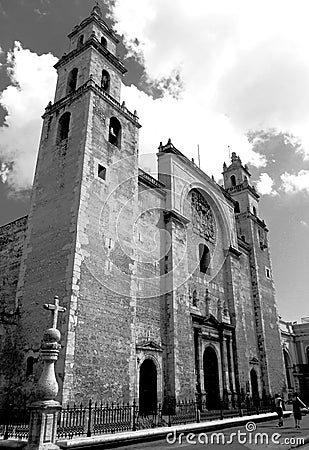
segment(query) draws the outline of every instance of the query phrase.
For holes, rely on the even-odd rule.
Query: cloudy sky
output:
[[[287,320],[295,320],[309,315],[307,286],[309,254],[309,43],[308,1],[266,0],[190,0],[108,0],[101,2],[103,12],[122,40],[118,51],[130,72],[125,76],[122,96],[130,110],[137,109],[142,127],[140,134],[140,150],[142,154],[154,154],[160,142],[171,138],[174,145],[189,157],[197,158],[197,144],[201,152],[201,168],[220,182],[223,161],[228,162],[228,146],[240,155],[244,163],[250,164],[253,181],[261,194],[260,214],[269,227],[274,277],[280,314]],[[54,64],[68,48],[67,33],[88,14],[94,2],[86,0],[0,0],[0,225],[27,213],[41,125],[41,116],[47,103],[53,98],[56,79]],[[141,165],[146,168],[151,166],[152,158],[147,156],[141,158]]]

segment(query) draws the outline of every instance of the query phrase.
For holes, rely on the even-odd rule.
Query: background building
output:
[[[282,344],[284,359],[286,374],[287,391],[290,396],[294,392],[298,392],[303,401],[309,402],[309,318],[302,318],[301,323],[293,322],[287,322],[280,319],[280,328],[282,340]]]

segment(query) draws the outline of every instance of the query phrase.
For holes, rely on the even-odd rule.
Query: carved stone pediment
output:
[[[221,324],[220,323],[213,314],[209,314],[204,320],[204,324],[205,324],[213,325],[217,327]]]
[[[191,199],[192,215],[192,221],[193,229],[199,233],[203,238],[213,243],[215,242],[216,234],[216,230],[215,219],[212,211],[209,204],[200,192],[196,190],[193,190]]]
[[[141,343],[137,343],[136,348],[139,350],[144,350],[150,351],[161,352],[163,351],[161,346],[153,341],[152,340],[148,340],[148,341]]]

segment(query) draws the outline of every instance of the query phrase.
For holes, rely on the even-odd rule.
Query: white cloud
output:
[[[274,182],[272,178],[266,173],[262,173],[259,178],[259,179],[257,183],[257,188],[258,192],[262,195],[270,195],[274,196],[279,194],[273,189]]]
[[[0,168],[0,178],[3,183],[5,183],[7,181],[10,170],[10,168],[9,164],[3,163],[1,163]]]
[[[258,167],[266,166],[266,159],[253,150],[245,135],[248,128],[273,127],[301,136],[304,154],[309,156],[309,134],[307,125],[309,118],[309,62],[307,56],[307,43],[309,39],[309,29],[307,25],[307,1],[299,0],[297,9],[289,0],[261,0],[255,3],[244,0],[218,0],[214,2],[178,0],[115,0],[111,9],[118,33],[123,34],[128,49],[143,61],[149,81],[155,85],[164,85],[164,98],[154,99],[132,86],[123,88],[123,98],[131,110],[137,109],[143,126],[140,132],[140,153],[155,153],[160,141],[166,142],[169,137],[176,147],[190,158],[197,160],[197,144],[201,153],[201,167],[207,174],[220,178],[223,160],[228,161],[228,146],[239,155],[244,163],[248,162]],[[31,185],[41,123],[40,117],[47,103],[53,96],[56,83],[55,72],[52,67],[56,60],[52,55],[36,55],[16,44],[8,59],[12,84],[2,94],[0,102],[8,111],[7,126],[0,129],[0,162],[14,162],[13,171],[8,174],[7,182],[17,190]],[[260,180],[260,188],[274,193],[265,174]]]
[[[0,162],[2,162],[2,181],[8,183],[16,192],[31,187],[32,183],[41,125],[41,116],[49,100],[53,97],[56,80],[56,74],[53,66],[57,59],[50,54],[40,56],[23,48],[20,43],[15,42],[13,50],[7,56],[8,71],[12,84],[3,91],[0,97],[0,102],[7,112],[5,120],[5,125],[0,128]],[[7,167],[13,167],[8,173]]]
[[[218,0],[214,2],[178,0],[115,0],[112,12],[118,32],[124,36],[127,47],[143,61],[149,80],[155,83],[161,79],[172,78],[171,91],[177,93],[175,73],[179,75],[178,89],[184,89],[178,103],[166,100],[162,103],[169,106],[169,124],[174,128],[174,122],[179,119],[180,111],[190,124],[196,119],[198,124],[203,123],[203,132],[207,150],[207,160],[216,160],[217,166],[224,150],[214,155],[220,143],[213,139],[211,128],[215,122],[215,131],[221,126],[218,138],[221,145],[225,135],[224,149],[229,144],[248,163],[253,152],[242,153],[242,147],[238,148],[241,137],[249,128],[275,128],[301,137],[304,156],[309,155],[309,133],[307,125],[309,118],[309,61],[307,55],[307,43],[309,39],[309,29],[306,23],[308,5],[305,0],[298,1],[297,8],[288,0],[263,0],[252,2],[245,0]],[[184,127],[179,127],[176,137],[182,142],[191,140],[192,130],[185,122]],[[156,125],[161,128],[163,121],[160,114],[155,116]],[[140,110],[141,118],[144,124],[150,119]],[[223,114],[228,117],[223,121]]]
[[[309,170],[301,170],[296,174],[292,174],[285,172],[285,173],[281,175],[282,185],[282,189],[287,193],[292,193],[290,194],[301,192],[301,191],[309,193]]]
[[[228,162],[229,158],[228,145],[232,143],[232,151],[237,151],[245,161],[250,161],[259,167],[265,164],[264,158],[258,154],[253,152],[246,136],[237,132],[231,123],[230,119],[222,114],[214,114],[199,104],[189,95],[184,94],[180,105],[178,100],[170,96],[166,96],[155,100],[150,96],[140,91],[134,86],[127,87],[123,85],[123,96],[126,100],[126,104],[133,109],[137,109],[142,126],[140,133],[140,154],[156,153],[161,140],[165,144],[170,137],[173,145],[188,157],[193,158],[197,162],[197,148],[199,144],[201,160],[201,168],[209,175],[214,175],[217,179],[221,178],[222,166],[224,161]],[[193,110],[193,114],[185,112]],[[148,159],[145,164],[149,166]]]
[[[309,227],[309,225],[306,221],[302,220],[301,219],[300,224],[307,228]]]

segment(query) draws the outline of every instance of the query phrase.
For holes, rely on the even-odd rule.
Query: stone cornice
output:
[[[185,225],[189,223],[190,221],[189,219],[182,215],[178,212],[174,210],[164,210],[163,213],[165,222],[167,222],[171,220],[173,220]]]
[[[228,250],[228,253],[233,256],[239,258],[242,254],[242,252],[235,248],[236,247],[230,246]]]
[[[79,25],[76,25],[68,36],[69,38],[70,39],[90,23],[93,21],[94,22],[100,27],[104,30],[105,34],[106,32],[110,38],[118,45],[119,41],[112,30],[110,29],[103,19],[100,18],[93,14],[92,15],[83,20]]]
[[[137,127],[140,128],[141,126],[138,122],[138,118],[136,114],[131,113],[126,107],[118,102],[98,85],[94,81],[92,77],[89,80],[72,93],[61,99],[53,104],[50,103],[45,110],[45,114],[41,117],[44,119],[49,115],[52,114],[57,111],[57,110],[66,106],[87,92],[92,91],[108,102],[110,105],[114,107]]]
[[[159,191],[161,194],[166,195],[165,186],[165,185],[140,168],[138,170],[138,176],[139,182],[143,183],[143,184],[148,186]]]
[[[64,55],[54,66],[57,70],[61,67],[66,64],[87,49],[93,47],[109,61],[121,74],[121,75],[126,74],[127,70],[119,59],[110,52],[108,51],[106,47],[102,46],[100,42],[92,35],[80,48],[72,50],[70,53]]]

